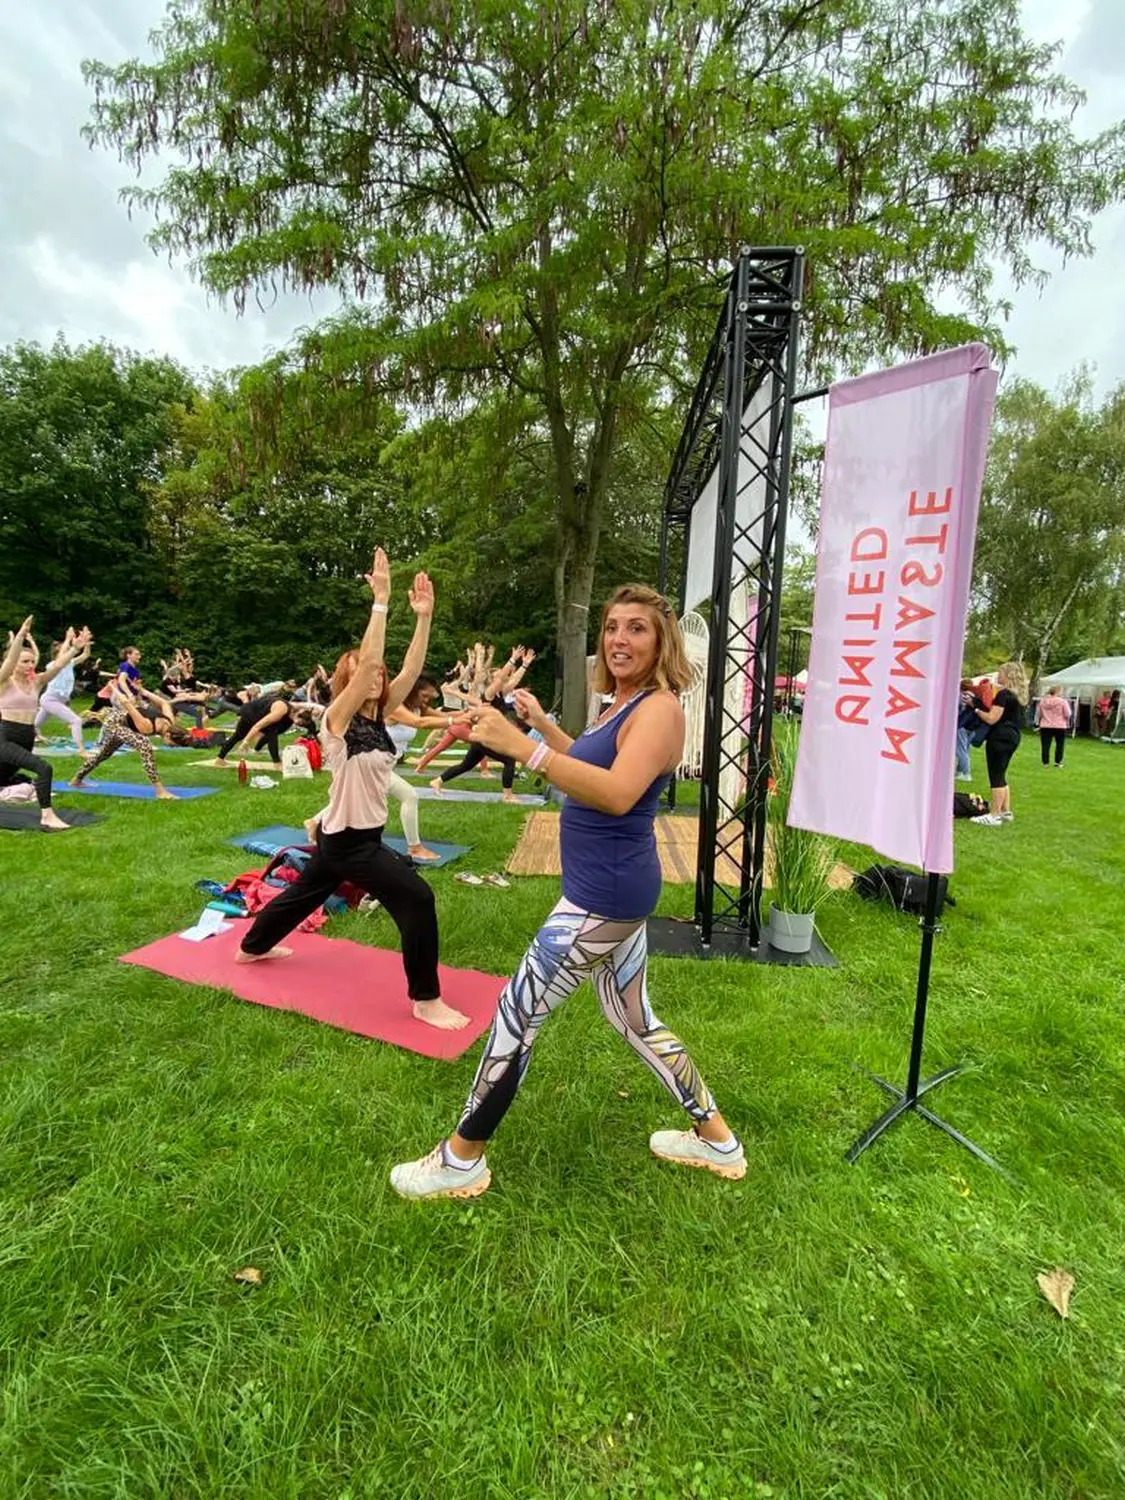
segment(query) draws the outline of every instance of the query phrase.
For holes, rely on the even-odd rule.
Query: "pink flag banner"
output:
[[[835,385],[830,393],[808,681],[789,823],[871,846],[886,856],[941,874],[953,869],[952,802],[958,693],[975,534],[986,451],[998,379],[985,346],[973,344]]]

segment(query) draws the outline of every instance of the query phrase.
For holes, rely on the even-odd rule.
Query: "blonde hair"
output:
[[[642,689],[668,690],[678,694],[690,684],[691,674],[677,618],[667,600],[657,591],[643,584],[626,584],[616,589],[604,605],[597,639],[592,679],[593,690],[602,694],[613,691],[615,683],[606,661],[604,642],[606,622],[612,608],[619,604],[638,604],[651,610],[657,636],[657,650],[655,659],[647,680],[641,684]]]
[[[1026,705],[1029,700],[1029,680],[1026,672],[1021,663],[1010,661],[1005,663],[998,669],[997,676],[1000,683],[1014,693],[1021,705]]]

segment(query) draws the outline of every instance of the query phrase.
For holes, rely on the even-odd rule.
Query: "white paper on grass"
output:
[[[211,908],[205,908],[194,926],[181,932],[179,936],[185,940],[192,942],[199,942],[219,933],[230,930],[232,924],[223,917],[222,913]]]

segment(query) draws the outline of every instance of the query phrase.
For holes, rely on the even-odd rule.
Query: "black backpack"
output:
[[[953,819],[973,818],[987,813],[989,809],[987,801],[978,795],[959,792],[955,792],[953,796]]]
[[[899,910],[909,914],[920,915],[924,912],[928,876],[898,866],[873,864],[853,878],[852,889],[865,900],[887,899]],[[951,906],[956,904],[953,897],[948,894],[948,879],[945,875],[938,877],[939,911],[947,904]]]

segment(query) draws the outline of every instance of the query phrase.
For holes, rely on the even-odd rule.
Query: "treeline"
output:
[[[529,426],[517,431],[510,404],[494,412],[485,404],[461,420],[411,425],[410,412],[341,383],[303,359],[299,368],[282,358],[204,387],[170,359],[137,356],[102,344],[72,350],[61,341],[49,350],[23,343],[0,352],[0,624],[7,628],[33,611],[41,639],[73,622],[90,623],[104,656],[131,642],[153,659],[187,644],[203,676],[223,679],[301,675],[353,642],[363,622],[363,584],[374,542],[385,545],[395,564],[395,587],[404,607],[391,613],[389,650],[404,650],[411,623],[404,596],[412,570],[424,566],[434,578],[439,600],[431,657],[435,669],[451,665],[469,639],[532,643],[541,652],[540,689],[553,692],[554,611],[551,504],[543,480],[546,457]],[[599,569],[604,581],[655,574],[662,450],[651,456],[655,485],[646,490],[637,471],[646,461],[625,447],[618,494]]]

